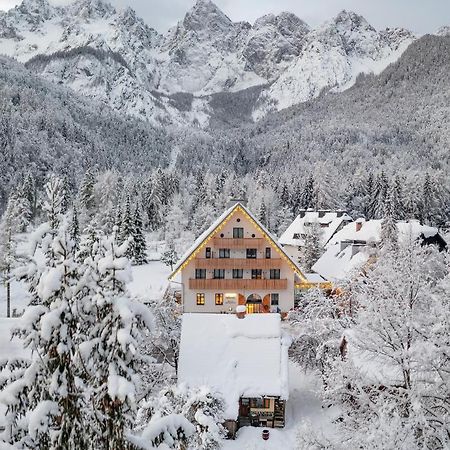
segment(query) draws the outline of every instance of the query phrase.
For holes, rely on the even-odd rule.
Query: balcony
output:
[[[197,258],[195,261],[195,268],[202,269],[224,269],[226,270],[239,269],[247,270],[256,269],[268,270],[273,269],[281,269],[282,261],[281,259],[261,259],[263,258],[256,259],[234,258],[213,258],[209,259],[201,258]]]
[[[251,248],[255,248],[260,249],[265,246],[265,240],[262,238],[222,238],[213,238],[213,246],[216,248],[242,249]]]
[[[282,290],[287,289],[288,281],[287,279],[189,279],[189,289],[196,290],[242,291],[243,290]]]

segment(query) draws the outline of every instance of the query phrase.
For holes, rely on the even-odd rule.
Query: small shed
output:
[[[178,375],[178,383],[193,387],[209,386],[212,391],[220,395],[225,400],[225,425],[232,436],[239,427],[248,425],[270,427],[283,427],[285,420],[285,403],[288,398],[288,352],[289,338],[283,335],[281,327],[281,318],[279,314],[252,314],[239,318],[234,314],[183,314]]]

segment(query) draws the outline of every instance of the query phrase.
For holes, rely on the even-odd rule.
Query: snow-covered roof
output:
[[[183,314],[178,375],[178,384],[184,383],[190,387],[208,386],[223,397],[225,401],[225,419],[235,420],[238,415],[240,397],[280,396],[283,400],[288,398],[288,339],[282,336],[280,314],[251,314],[242,319],[237,318],[235,314]]]
[[[298,215],[295,219],[282,235],[279,240],[280,245],[300,246],[304,246],[305,244],[303,236],[309,233],[308,226],[313,223],[317,223],[321,225],[322,235],[322,242],[324,246],[336,232],[341,225],[341,224],[353,220],[347,213],[343,212],[332,211],[321,213],[318,211],[306,211],[305,213]]]
[[[371,221],[352,222],[346,225],[338,232],[334,235],[326,247],[326,251],[312,267],[312,269],[323,277],[331,281],[349,279],[354,272],[362,268],[369,259],[373,252],[370,244],[375,244],[381,241],[381,236],[382,220],[369,220]],[[397,222],[398,235],[399,241],[415,240],[421,236],[425,238],[434,236],[438,233],[438,229],[420,224],[418,221]],[[362,224],[361,229],[357,231],[357,223]]]
[[[313,270],[328,280],[333,281],[342,280],[350,278],[353,272],[361,268],[368,260],[370,256],[370,247],[366,246],[360,246],[360,251],[356,252],[354,246],[351,244],[342,248],[340,243],[335,243],[329,245],[324,253],[312,267]]]
[[[274,247],[278,248],[293,269],[302,279],[306,281],[306,279],[301,269],[298,265],[285,251],[277,242],[276,239],[261,223],[241,202],[237,202],[226,210],[213,222],[211,226],[200,235],[189,249],[185,253],[178,262],[169,278],[169,279],[173,279],[180,270],[185,262],[192,256],[194,256],[200,249],[199,247],[214,236],[224,221],[231,215],[239,211],[244,213],[253,223],[267,238]]]
[[[380,242],[381,236],[382,220],[370,220],[361,223],[361,228],[358,232],[355,221],[346,225],[332,237],[328,245],[330,245],[347,240],[352,241],[360,241],[370,243]],[[399,240],[408,239],[416,239],[423,234],[425,238],[434,236],[438,233],[438,229],[430,226],[422,225],[416,220],[412,220],[408,222],[398,222],[397,227],[399,235]]]

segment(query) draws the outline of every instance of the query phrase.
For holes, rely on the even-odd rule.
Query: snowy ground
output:
[[[232,441],[226,441],[223,450],[303,450],[296,446],[296,441],[298,426],[304,421],[309,423],[315,430],[322,430],[330,427],[330,419],[327,411],[322,409],[320,400],[315,394],[318,388],[318,379],[311,375],[306,375],[295,363],[290,363],[289,370],[290,397],[286,407],[286,427],[283,429],[270,429],[270,437],[268,441],[262,440],[262,428],[249,427],[245,427],[239,430],[236,440]]]

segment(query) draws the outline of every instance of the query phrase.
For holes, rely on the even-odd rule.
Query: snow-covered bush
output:
[[[225,431],[222,425],[224,408],[223,400],[214,395],[208,388],[189,389],[184,386],[172,386],[162,390],[159,394],[145,402],[139,412],[140,429],[142,429],[141,437],[150,434],[156,438],[151,443],[156,446],[163,442],[173,449],[178,449],[180,445],[185,445],[185,448],[203,450],[211,450],[219,448],[225,435]],[[172,431],[168,432],[168,425]]]

